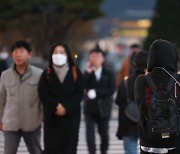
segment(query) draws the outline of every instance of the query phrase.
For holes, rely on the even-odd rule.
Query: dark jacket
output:
[[[128,104],[127,99],[127,95],[126,90],[127,92],[125,85],[125,80],[123,80],[123,81],[120,85],[118,89],[118,91],[115,103],[118,105],[119,109],[119,113],[118,118],[119,124],[117,133],[117,137],[120,139],[122,139],[123,136],[131,135],[137,137],[138,135],[137,123],[133,122],[127,118],[127,116],[125,114],[125,109]],[[132,75],[134,76],[130,76],[127,80],[128,89],[130,101],[135,101],[134,96],[134,84],[136,77],[136,75]]]
[[[157,87],[158,86],[162,85],[166,86],[170,78],[170,77],[166,72],[161,69],[154,68],[157,67],[162,67],[169,71],[169,73],[176,73],[177,71],[178,58],[178,54],[176,49],[174,45],[173,46],[170,42],[163,40],[156,40],[152,45],[149,52],[148,59],[148,69],[149,73],[152,77]],[[146,75],[140,75],[137,79],[135,83],[135,99],[138,105],[138,107],[140,112],[139,123],[138,122],[140,141],[140,145],[147,146],[145,147],[150,147],[163,148],[161,147],[167,148],[176,147],[180,146],[180,136],[170,139],[166,139],[162,141],[157,141],[149,139],[146,127],[146,122],[145,118],[147,114],[149,105],[149,103],[152,93],[146,81],[145,76]],[[177,94],[177,105],[180,106],[180,89],[177,85],[178,96]],[[180,76],[178,76],[176,80],[180,81]]]
[[[72,68],[70,67],[65,78],[63,83],[60,82],[53,68],[51,70],[48,76],[47,70],[44,71],[41,77],[39,84],[39,88],[38,88],[40,99],[43,105],[44,113],[44,141],[45,153],[48,154],[66,154],[68,153],[69,145],[71,142],[72,132],[74,132],[76,122],[78,126],[79,124],[79,119],[75,118],[80,112],[80,103],[82,99],[83,95],[84,86],[83,85],[83,78],[81,73],[77,68],[77,80],[75,81],[73,77],[73,75]],[[66,114],[63,116],[57,116],[55,113],[58,103],[60,103],[64,106],[66,110]]]
[[[135,55],[133,63],[134,65],[134,75],[129,76],[127,79],[125,78],[118,88],[118,91],[116,99],[116,103],[119,107],[119,113],[118,118],[119,124],[117,132],[117,134],[116,134],[119,139],[122,139],[123,136],[132,136],[137,137],[138,135],[138,128],[137,123],[133,122],[125,115],[125,111],[127,106],[129,102],[127,101],[134,101],[135,103],[134,92],[134,84],[136,79],[138,75],[146,73],[145,72],[146,67],[147,69],[147,53],[146,53],[142,51]]]
[[[0,60],[0,75],[1,77],[1,73],[5,70],[8,69],[9,65],[8,67],[8,64],[6,60]]]
[[[112,94],[114,93],[115,87],[115,82],[114,78],[113,73],[104,67],[103,66],[101,77],[99,81],[97,81],[95,76],[94,72],[90,73],[90,74],[86,72],[84,77],[85,83],[86,94],[89,89],[95,89],[97,96],[96,98],[92,100],[87,97],[87,93],[85,97],[84,112],[86,114],[95,114],[100,113],[101,116],[106,118],[110,117],[112,104]]]
[[[53,46],[51,50],[49,62],[49,68],[44,71],[41,77],[38,90],[41,101],[43,105],[44,113],[44,140],[45,154],[68,154],[69,152],[70,145],[74,139],[77,140],[80,120],[80,103],[82,99],[84,90],[84,84],[83,77],[79,69],[75,65],[69,48],[66,44],[58,43]],[[60,81],[53,67],[52,55],[54,51],[57,46],[61,46],[64,48],[67,55],[67,61],[69,69],[65,77],[63,82]],[[56,108],[59,103],[63,105],[67,113],[63,116],[58,116],[55,114]],[[74,148],[74,143],[73,146]]]
[[[65,108],[67,112],[66,116],[73,116],[75,113],[80,111],[80,103],[82,99],[83,95],[84,86],[83,85],[83,77],[80,71],[77,68],[77,79],[78,80],[74,81],[72,70],[70,67],[69,71],[68,71],[63,83],[60,82],[53,68],[52,69],[48,76],[47,74],[47,70],[44,71],[41,77],[39,85],[39,89],[38,89],[41,101],[42,101],[44,109],[45,119],[44,119],[49,125],[52,121],[57,123],[60,118],[55,113],[58,103],[61,103]]]

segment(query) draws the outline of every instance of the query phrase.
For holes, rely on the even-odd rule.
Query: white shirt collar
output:
[[[102,71],[102,66],[100,67],[96,70],[94,72],[97,80],[99,81],[101,77]]]

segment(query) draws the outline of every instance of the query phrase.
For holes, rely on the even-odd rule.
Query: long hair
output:
[[[147,62],[148,54],[146,52],[142,51],[138,53],[137,53],[134,58],[134,66],[136,75],[143,74],[145,74],[144,70],[147,68]]]
[[[54,45],[53,45],[50,51],[50,52],[49,67],[52,68],[53,62],[52,61],[52,57],[54,50],[57,46],[62,46],[64,48],[67,55],[67,59],[68,61],[69,67],[71,67],[75,66],[75,64],[71,54],[70,48],[68,47],[69,46],[63,43],[58,43]]]

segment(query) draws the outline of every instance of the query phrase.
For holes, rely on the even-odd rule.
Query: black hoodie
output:
[[[158,86],[162,85],[166,86],[170,78],[170,77],[164,70],[160,69],[153,69],[156,67],[162,67],[172,74],[177,72],[178,57],[178,53],[176,48],[173,44],[168,41],[164,40],[158,40],[154,41],[150,48],[148,56],[148,71],[149,73],[152,77],[157,87]],[[135,99],[138,105],[138,106],[140,113],[138,126],[139,130],[140,141],[140,145],[148,147],[161,148],[166,148],[179,147],[180,145],[180,136],[177,137],[172,139],[166,139],[162,141],[157,141],[149,139],[146,127],[146,122],[145,118],[147,114],[149,105],[149,103],[152,93],[146,81],[145,76],[146,75],[141,75],[136,79],[134,92],[135,94]],[[177,102],[179,107],[180,105],[180,89],[177,85],[178,94],[177,92],[178,101]],[[180,81],[180,77],[178,75],[177,80]]]
[[[161,67],[165,68],[165,69],[173,72],[177,72],[178,57],[178,53],[176,48],[173,44],[168,41],[159,39],[159,40],[154,41],[150,48],[148,56],[148,72],[151,72],[154,67]]]

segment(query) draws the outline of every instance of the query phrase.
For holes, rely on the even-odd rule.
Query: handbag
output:
[[[128,87],[128,79],[125,79],[124,82],[125,89],[126,93],[127,101],[128,104],[125,109],[125,114],[127,118],[133,122],[137,122],[136,123],[138,122],[139,111],[137,105],[138,104],[134,101],[131,101],[130,99]]]

